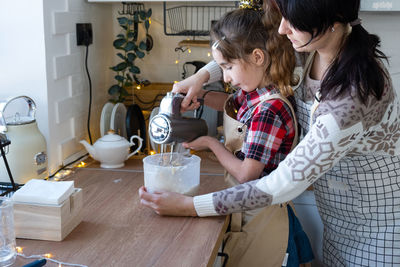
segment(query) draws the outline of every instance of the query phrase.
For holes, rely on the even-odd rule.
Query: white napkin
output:
[[[74,181],[60,181],[54,182],[45,180],[37,179],[32,179],[14,193],[12,197],[13,201],[17,202],[21,202],[37,204],[54,205],[59,205],[63,202],[73,193],[74,189]]]

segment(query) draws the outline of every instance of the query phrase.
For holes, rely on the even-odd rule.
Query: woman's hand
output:
[[[181,104],[181,112],[184,112],[188,110],[194,110],[200,107],[200,103],[196,100],[203,95],[203,89],[202,91],[203,84],[207,82],[210,76],[207,70],[201,69],[196,73],[189,77],[173,85],[172,92],[177,93],[185,93],[186,95]]]
[[[194,206],[193,202],[193,198],[191,197],[176,193],[164,191],[159,191],[152,193],[147,192],[146,188],[143,186],[139,188],[139,195],[141,204],[150,208],[154,210],[157,214],[161,215],[182,216],[197,216]]]
[[[211,139],[215,139],[217,141],[215,138],[208,136],[202,136],[196,139],[191,142],[186,142],[182,143],[183,147],[198,151],[203,150],[209,149],[209,141],[210,143]]]

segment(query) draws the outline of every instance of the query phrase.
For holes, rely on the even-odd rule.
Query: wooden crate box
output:
[[[14,202],[14,217],[15,233],[17,238],[37,239],[41,240],[60,241],[64,239],[82,220],[83,196],[82,189],[76,188],[72,195],[60,205],[41,205],[35,204]]]

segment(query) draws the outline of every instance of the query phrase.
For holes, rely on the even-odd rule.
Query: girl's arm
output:
[[[265,164],[259,161],[253,159],[247,158],[243,161],[239,159],[231,152],[224,147],[223,144],[216,139],[209,139],[208,146],[216,156],[219,161],[224,168],[232,175],[237,179],[239,183],[242,183],[259,178],[265,166]]]
[[[199,108],[200,104],[197,100],[197,98],[202,97],[203,93],[202,91],[203,85],[209,83],[221,80],[222,76],[222,72],[218,65],[215,61],[212,61],[197,72],[189,77],[173,85],[172,92],[181,93],[185,93],[186,95],[181,105],[182,107],[182,112],[189,110],[193,110]]]
[[[208,136],[202,136],[193,141],[189,143],[183,143],[184,147],[189,148],[195,150],[199,150],[210,149],[216,156],[222,166],[241,183],[247,182],[247,181],[259,178],[265,166],[265,164],[259,161],[253,159],[247,158],[243,161],[237,158],[233,153],[226,149],[224,145],[215,138]]]

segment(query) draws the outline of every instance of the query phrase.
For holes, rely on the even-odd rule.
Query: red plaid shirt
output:
[[[236,155],[239,159],[250,158],[265,163],[265,167],[261,176],[267,175],[278,166],[279,162],[283,160],[290,151],[295,135],[295,128],[292,112],[286,103],[279,99],[274,99],[266,101],[257,107],[257,104],[262,100],[262,96],[278,93],[280,91],[273,86],[258,89],[249,93],[239,90],[235,93],[233,97],[235,105],[238,111],[236,120],[246,124],[248,130],[246,134],[246,139],[241,151]],[[294,104],[293,97],[291,102]],[[253,112],[254,108],[258,109]]]

